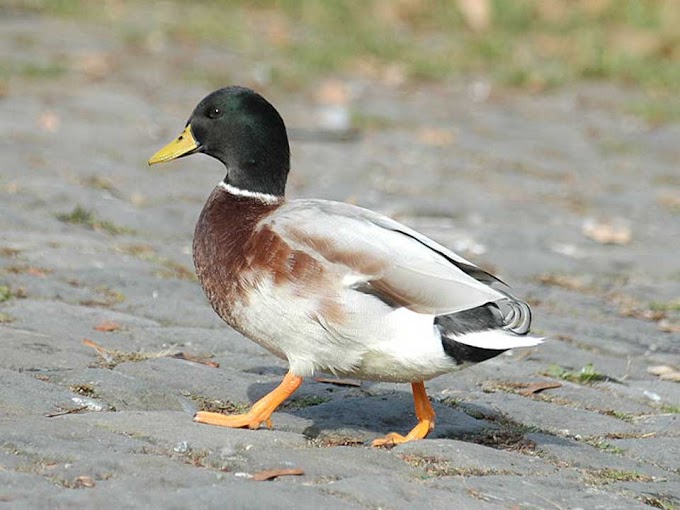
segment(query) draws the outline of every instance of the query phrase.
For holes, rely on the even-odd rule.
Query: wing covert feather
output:
[[[434,314],[452,313],[476,307],[492,301],[504,299],[504,295],[487,285],[496,279],[470,262],[421,234],[395,221],[374,212],[348,204],[321,200],[296,200],[284,204],[264,221],[293,248],[305,251],[313,256],[347,268],[348,281],[367,283],[379,294],[416,312]],[[470,276],[470,272],[475,275],[480,274],[479,279]]]

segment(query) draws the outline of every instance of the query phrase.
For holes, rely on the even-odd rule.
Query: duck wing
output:
[[[385,302],[420,313],[434,315],[450,314],[478,307],[487,303],[514,299],[506,293],[491,287],[498,279],[457,254],[423,235],[391,219],[372,211],[344,203],[320,200],[295,200],[285,203],[263,221],[292,248],[304,252],[326,264],[342,266],[343,285],[364,292],[374,294]]]

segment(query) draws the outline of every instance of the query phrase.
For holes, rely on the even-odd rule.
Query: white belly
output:
[[[426,380],[456,368],[454,361],[444,353],[440,337],[433,324],[434,316],[415,313],[403,308],[393,309],[374,297],[352,290],[342,289],[340,297],[345,315],[344,321],[332,322],[319,313],[320,300],[317,294],[301,295],[300,290],[284,286],[275,286],[268,282],[258,286],[257,290],[252,292],[247,306],[232,308],[239,328],[245,335],[275,354],[289,361],[292,373],[305,377],[318,372],[325,372],[364,379],[397,382],[406,382]]]

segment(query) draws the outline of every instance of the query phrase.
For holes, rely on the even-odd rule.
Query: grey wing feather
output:
[[[285,203],[265,222],[292,246],[334,263],[341,260],[359,281],[368,282],[414,311],[436,315],[461,311],[507,298],[504,294],[487,285],[498,280],[470,262],[421,234],[395,221],[371,211],[347,204],[320,200],[298,200]]]

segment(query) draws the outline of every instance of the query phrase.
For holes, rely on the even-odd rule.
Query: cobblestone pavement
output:
[[[295,397],[274,415],[274,430],[228,430],[192,423],[197,408],[238,409],[272,389],[285,372],[285,364],[229,329],[212,313],[193,275],[190,253],[193,226],[206,196],[223,175],[217,162],[200,156],[148,170],[145,159],[179,132],[195,103],[214,87],[177,74],[182,65],[231,70],[231,78],[253,85],[253,70],[237,55],[209,47],[187,45],[133,49],[111,31],[18,14],[0,19],[0,59],[23,63],[24,74],[8,79],[0,101],[0,508],[185,508],[189,507],[256,508],[672,509],[680,507],[680,386],[672,380],[680,358],[680,220],[680,125],[650,126],[624,112],[637,93],[603,85],[584,84],[537,97],[486,89],[484,82],[403,88],[357,80],[350,83],[352,110],[361,129],[357,137],[334,140],[315,136],[320,105],[311,92],[286,93],[261,85],[292,128],[293,169],[288,195],[351,201],[398,218],[496,272],[534,305],[536,333],[549,338],[540,348],[515,352],[427,383],[439,423],[431,438],[387,450],[367,446],[380,433],[408,430],[415,420],[408,385],[381,384],[341,385],[308,379]],[[261,470],[301,468],[305,474],[263,482],[250,477]],[[54,61],[65,71],[49,74]]]

